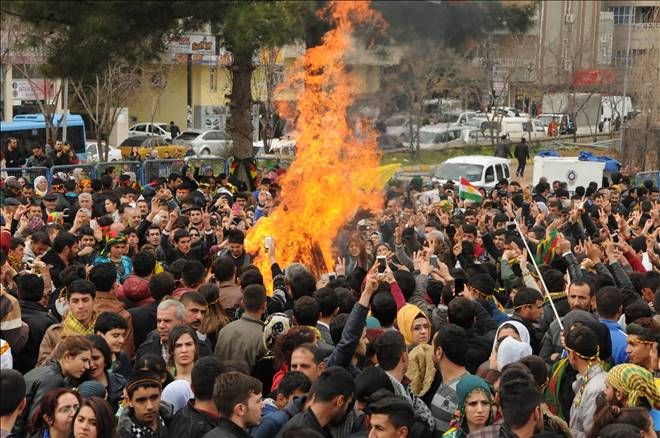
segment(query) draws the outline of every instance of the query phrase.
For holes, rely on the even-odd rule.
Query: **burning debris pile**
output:
[[[355,122],[348,117],[349,109],[360,92],[359,83],[346,69],[343,57],[353,49],[351,36],[356,26],[382,23],[380,16],[370,8],[369,2],[333,2],[326,11],[336,26],[324,35],[321,45],[308,49],[287,85],[299,90],[295,103],[297,114],[296,129],[296,157],[282,181],[282,203],[267,217],[262,218],[247,236],[247,250],[252,253],[259,252],[255,263],[265,275],[270,274],[270,264],[263,248],[265,238],[271,236],[275,239],[278,263],[283,267],[292,262],[304,263],[315,276],[334,268],[332,246],[339,229],[360,209],[378,210],[382,205],[382,182],[376,132],[370,127],[361,126],[358,134],[355,129]],[[266,285],[271,286],[270,278],[264,278]]]

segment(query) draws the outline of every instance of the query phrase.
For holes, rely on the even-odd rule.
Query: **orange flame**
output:
[[[247,234],[246,250],[251,253],[258,253],[255,263],[264,275],[264,281],[268,288],[272,286],[270,266],[267,256],[262,249],[265,237],[272,236],[276,242],[277,260],[282,268],[293,262],[303,263],[317,276],[334,268],[333,241],[341,227],[361,208],[376,211],[382,207],[382,183],[376,132],[369,126],[361,125],[356,133],[355,121],[349,120],[348,110],[361,90],[359,83],[345,68],[344,57],[352,48],[351,35],[356,25],[371,23],[383,25],[381,16],[371,9],[368,1],[349,2],[335,1],[327,9],[336,27],[325,34],[321,45],[307,50],[287,85],[299,84],[296,105],[298,116],[296,124],[296,157],[282,181],[281,202],[269,216],[261,218]]]

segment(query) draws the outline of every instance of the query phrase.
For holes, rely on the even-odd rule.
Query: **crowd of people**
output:
[[[29,154],[19,146],[17,138],[9,137],[3,147],[2,153],[0,156],[0,161],[3,167],[11,168],[30,167],[47,167],[79,164],[80,160],[73,149],[70,144],[65,143],[60,140],[55,140],[45,146],[35,142],[31,147],[31,154]]]
[[[270,237],[254,255],[245,251],[245,233],[279,206],[282,169],[260,169],[252,186],[229,182],[227,175],[187,168],[139,187],[132,175],[113,168],[96,180],[79,171],[31,181],[10,176],[2,179],[1,240],[1,437],[99,438],[120,437],[384,438],[461,437],[653,437],[660,427],[659,350],[660,337],[660,197],[653,183],[635,186],[625,173],[569,191],[566,182],[542,180],[533,187],[502,179],[491,193],[480,189],[481,199],[465,199],[457,184],[393,180],[384,188],[382,212],[357,211],[335,238],[336,266],[307,266],[278,260],[278,247],[288,243]],[[268,258],[272,284],[254,264],[256,257]],[[434,201],[423,193],[437,189]]]

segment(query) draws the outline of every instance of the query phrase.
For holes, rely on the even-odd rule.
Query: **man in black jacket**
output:
[[[476,316],[476,310],[480,305],[476,302],[464,297],[456,297],[448,304],[448,322],[462,327],[465,331],[466,335],[462,345],[466,347],[465,364],[468,371],[474,374],[480,365],[489,359],[491,353],[493,337],[488,335],[484,336],[479,335],[475,326]],[[492,325],[492,320],[486,317],[489,321]]]
[[[328,438],[332,436],[329,430],[330,426],[343,418],[347,411],[351,407],[355,389],[355,383],[350,373],[341,367],[330,367],[320,375],[314,385],[314,396],[309,408],[296,415],[284,425],[276,437],[282,437],[287,430],[301,428],[309,428]]]
[[[136,354],[136,360],[147,354],[152,354],[163,357],[167,364],[170,358],[167,348],[168,340],[170,332],[174,327],[180,324],[184,324],[185,312],[185,307],[178,300],[168,299],[163,301],[157,306],[156,329],[149,333],[142,344],[138,348]]]
[[[217,357],[210,356],[199,359],[193,367],[191,375],[191,387],[195,397],[187,403],[185,407],[178,411],[172,419],[169,430],[172,437],[179,437],[200,438],[215,427],[219,420],[219,411],[213,399],[213,389],[216,378],[224,372],[224,367],[222,363]]]
[[[53,353],[53,359],[41,367],[35,368],[25,375],[26,387],[26,407],[20,418],[15,425],[13,431],[20,436],[26,436],[26,428],[28,420],[32,418],[44,396],[54,389],[69,387],[77,387],[82,377],[89,369],[91,358],[92,343],[84,336],[75,335],[66,337],[59,342]]]
[[[132,317],[134,337],[134,342],[136,346],[140,346],[145,340],[148,334],[156,329],[157,321],[157,308],[164,297],[172,294],[176,287],[175,278],[168,272],[163,272],[153,276],[149,282],[149,291],[154,300],[152,303],[128,309]]]
[[[216,382],[213,396],[220,418],[217,426],[205,435],[206,438],[249,438],[247,428],[256,426],[260,423],[263,405],[262,396],[262,383],[257,379],[238,372],[228,372],[219,376]]]
[[[5,157],[6,163],[6,168],[13,168],[20,167],[25,164],[26,157],[22,150],[18,146],[17,139],[13,137],[9,137],[6,142],[6,147],[3,152]]]
[[[533,354],[538,355],[540,351],[541,340],[544,333],[540,332],[535,326],[541,320],[544,306],[543,301],[543,297],[539,291],[533,288],[523,287],[518,290],[513,300],[514,309],[514,313],[511,319],[523,323],[528,330],[530,335],[530,343],[532,348]]]
[[[14,367],[23,373],[27,373],[36,365],[40,344],[47,329],[52,325],[58,323],[57,318],[51,314],[45,305],[48,301],[48,297],[44,297],[44,279],[38,275],[32,274],[23,274],[18,277],[16,281],[20,300],[21,314],[22,320],[29,326],[29,334],[27,342],[24,348],[18,355],[14,357]]]
[[[523,178],[525,167],[526,167],[526,163],[530,156],[529,147],[527,143],[525,138],[523,137],[520,142],[515,148],[514,154],[518,161],[518,166],[516,171],[516,175]]]
[[[79,250],[79,242],[77,236],[71,233],[62,230],[54,239],[51,249],[43,256],[42,261],[52,266],[50,269],[51,278],[56,288],[60,288],[62,285],[60,278],[60,273],[68,266],[73,263]]]

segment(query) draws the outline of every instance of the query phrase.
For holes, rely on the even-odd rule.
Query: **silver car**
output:
[[[201,155],[226,156],[230,149],[232,143],[230,137],[222,131],[218,130],[199,130],[189,129],[182,132],[173,142],[175,144],[189,146],[191,145],[195,154]]]

